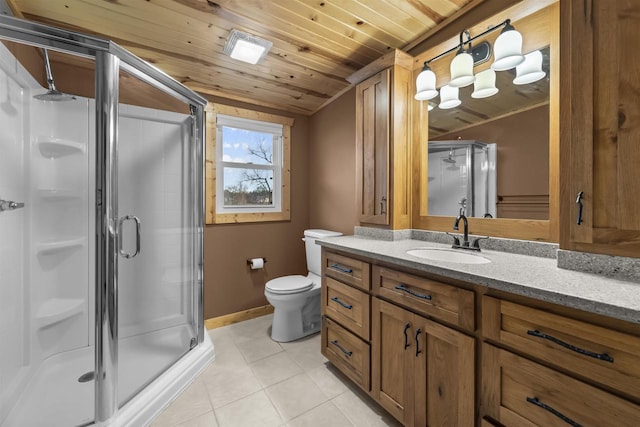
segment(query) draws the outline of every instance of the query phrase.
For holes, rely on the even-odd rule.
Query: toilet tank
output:
[[[321,246],[315,243],[317,239],[321,239],[329,237],[341,236],[343,233],[320,229],[304,230],[307,266],[308,271],[319,276],[321,275]]]

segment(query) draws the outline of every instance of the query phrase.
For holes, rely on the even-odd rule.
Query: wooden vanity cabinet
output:
[[[408,274],[384,267],[374,266],[372,270],[373,292],[377,296],[372,298],[372,333],[371,344],[372,354],[371,375],[372,395],[385,409],[406,426],[473,426],[475,414],[475,338],[430,319],[446,321],[473,329],[473,292],[429,279]]]
[[[323,248],[322,327],[322,354],[405,426],[507,427],[534,426],[640,426],[640,325],[609,318],[467,283],[443,282],[429,274],[412,274],[390,265],[378,265],[376,261]]]
[[[561,6],[562,81],[561,144],[565,148],[561,154],[561,181],[565,190],[561,202],[561,222],[567,226],[561,228],[560,245],[564,249],[640,258],[640,199],[637,195],[637,189],[640,185],[640,151],[637,146],[640,135],[640,104],[637,99],[640,88],[640,51],[628,48],[637,42],[640,25],[640,3],[621,0],[586,0],[582,1],[562,1]],[[578,192],[582,192],[582,218],[578,225],[580,205],[576,203]]]
[[[321,353],[347,376],[364,390],[370,392],[370,296],[368,292],[370,288],[370,264],[351,257],[328,251],[322,248],[322,278],[321,301],[322,326],[321,331]]]
[[[412,133],[411,111],[413,96],[412,57],[401,51],[397,50],[386,55],[358,72],[356,78],[366,75],[366,80],[359,82],[356,87],[356,164],[358,216],[360,223],[388,226],[393,229],[403,229],[410,228],[411,215],[410,196],[411,147],[410,140]],[[386,67],[380,70],[381,65]]]
[[[640,337],[541,309],[484,295],[482,302],[482,333],[486,341],[482,348],[482,415],[498,422],[502,426],[640,426]]]

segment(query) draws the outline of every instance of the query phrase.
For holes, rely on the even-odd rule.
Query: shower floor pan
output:
[[[55,355],[46,359],[35,374],[15,406],[1,427],[47,426],[54,427],[68,427],[92,424],[94,419],[94,380],[86,381],[88,373],[94,371],[94,347],[90,346]],[[185,342],[185,337],[190,337],[190,327],[180,326],[150,333],[134,336],[121,340],[119,344],[120,359],[128,362],[119,364],[118,380],[119,396],[132,396],[157,373],[169,368],[188,346]],[[197,352],[199,347],[210,347],[202,365],[185,369],[199,372],[213,359],[213,348],[207,336],[205,342],[193,350]],[[180,389],[184,388],[194,378],[194,373]],[[167,402],[158,406],[152,413],[159,411]],[[181,364],[183,359],[174,364]],[[208,348],[201,348],[202,352]],[[79,381],[84,374],[83,381]],[[141,394],[147,391],[142,389]],[[152,334],[154,339],[149,339]]]

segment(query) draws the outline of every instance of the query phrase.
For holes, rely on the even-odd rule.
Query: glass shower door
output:
[[[197,261],[194,256],[195,240],[198,236],[194,212],[196,208],[192,174],[196,172],[192,161],[194,124],[188,105],[176,102],[159,90],[139,81],[132,82],[135,78],[121,71],[120,82],[140,85],[140,100],[123,100],[119,103],[117,168],[118,186],[117,198],[118,270],[117,276],[118,336],[118,406],[121,406],[197,344],[197,329],[194,322],[195,272]],[[145,103],[166,108],[162,109],[144,107]],[[126,104],[132,101],[139,105]]]

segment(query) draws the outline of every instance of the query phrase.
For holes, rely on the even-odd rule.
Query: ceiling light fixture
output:
[[[272,42],[234,29],[232,29],[225,45],[223,52],[232,58],[238,60],[252,64],[256,64],[264,58],[272,46]]]
[[[456,88],[468,86],[478,78],[482,78],[482,82],[476,82],[473,98],[490,97],[499,91],[495,86],[495,71],[501,71],[513,68],[522,63],[525,59],[521,52],[522,46],[522,36],[511,24],[511,20],[507,19],[501,23],[473,37],[466,28],[460,34],[460,44],[424,62],[424,65],[416,80],[415,100],[429,100],[435,98],[438,94],[436,87],[436,76],[429,66],[430,63],[456,50],[459,50],[450,65],[451,80],[447,85],[442,87],[441,91],[447,86],[447,98],[451,98],[451,88]],[[501,33],[496,40],[494,48],[495,52],[495,58],[489,72],[484,71],[474,77],[473,70],[474,65],[485,62],[491,54],[491,46],[487,41],[480,44],[481,48],[476,52],[472,47],[472,41],[484,36],[501,28]],[[456,95],[454,99],[450,99],[446,102],[441,102],[440,108],[453,108],[451,105],[460,103]],[[441,92],[441,101],[444,96]],[[467,40],[463,41],[466,34]],[[474,60],[474,54],[478,59]],[[465,50],[465,45],[469,46]]]

